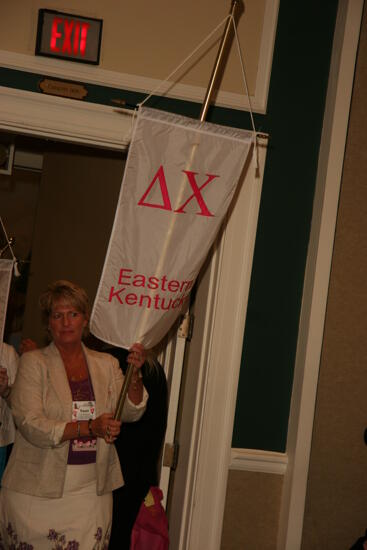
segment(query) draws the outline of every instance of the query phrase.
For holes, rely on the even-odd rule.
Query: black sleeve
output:
[[[114,443],[118,454],[124,479],[125,485],[113,492],[113,519],[111,539],[110,544],[111,550],[127,550],[130,546],[130,534],[141,504],[151,486],[158,486],[158,465],[167,424],[168,394],[166,377],[163,369],[159,363],[154,366],[144,365],[142,369],[143,377],[143,382],[149,394],[146,411],[140,420],[136,422],[122,424],[120,435]],[[119,349],[115,356],[119,359],[122,370],[126,371],[126,359],[128,352]]]

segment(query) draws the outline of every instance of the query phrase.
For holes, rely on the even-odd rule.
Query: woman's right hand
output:
[[[111,413],[104,413],[98,417],[91,422],[91,428],[94,435],[98,437],[103,438],[108,443],[113,443],[119,434],[120,433],[121,421],[113,419],[114,415]]]

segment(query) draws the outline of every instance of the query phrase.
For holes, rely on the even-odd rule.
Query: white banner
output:
[[[0,344],[1,346],[4,336],[4,332],[8,300],[9,293],[12,274],[13,264],[14,264],[13,260],[4,259],[0,259]]]
[[[127,348],[137,340],[149,349],[160,341],[186,306],[196,278],[221,225],[241,176],[253,138],[252,132],[220,126],[148,108],[141,108],[137,117],[126,165],[113,228],[101,278],[91,317],[90,327],[93,334],[104,341],[117,346]]]

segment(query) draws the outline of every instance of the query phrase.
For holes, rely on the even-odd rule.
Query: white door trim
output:
[[[28,134],[58,140],[114,149],[126,149],[130,140],[132,120],[131,111],[90,103],[5,87],[0,87],[0,129],[15,133]]]
[[[335,32],[332,58],[321,144],[309,248],[306,269],[294,378],[287,444],[288,467],[285,475],[277,546],[279,550],[297,550],[301,548],[303,524],[315,405],[324,327],[338,205],[345,149],[357,51],[363,7],[363,0],[340,0],[339,5]]]
[[[186,550],[201,550],[205,548],[212,550],[219,550],[221,542],[222,526],[226,495],[228,472],[231,461],[231,445],[246,314],[254,248],[266,153],[266,145],[264,141],[259,148],[260,178],[256,178],[253,156],[231,212],[220,244],[219,257],[213,259],[211,268],[213,277],[207,308],[212,310],[212,316],[207,317],[207,325],[204,337],[205,344],[198,368],[203,373],[199,393],[203,398],[195,417],[196,424],[193,430],[193,440],[199,440],[192,454],[192,463],[189,473],[186,489],[188,495],[182,528],[185,542],[179,547]]]
[[[162,504],[166,509],[171,472],[171,466],[166,465],[164,460],[166,445],[170,445],[174,446],[175,442],[175,435],[180,392],[182,377],[186,340],[185,336],[181,336],[174,326],[169,332],[172,333],[166,348],[166,355],[164,363],[164,367],[167,378],[169,393],[167,424],[163,447],[163,458],[160,472],[159,485],[163,495]]]

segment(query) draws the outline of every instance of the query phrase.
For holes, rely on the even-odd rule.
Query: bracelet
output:
[[[94,437],[94,434],[92,428],[92,419],[89,419],[88,421],[88,425],[89,435],[92,437]]]
[[[143,382],[142,375],[140,371],[134,376],[136,377],[132,377],[131,382],[131,383],[133,390],[137,391],[139,389],[138,384],[139,382]]]
[[[81,438],[80,437],[80,421],[78,421],[77,424],[77,439]]]

